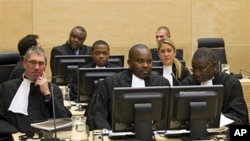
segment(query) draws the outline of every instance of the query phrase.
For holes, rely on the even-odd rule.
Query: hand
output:
[[[50,91],[48,85],[48,81],[46,77],[45,72],[43,72],[43,75],[37,78],[37,80],[35,82],[35,86],[39,85],[38,86],[40,87],[40,91],[45,95],[50,94]]]

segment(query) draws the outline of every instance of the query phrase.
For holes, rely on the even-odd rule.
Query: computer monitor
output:
[[[147,140],[152,141],[153,131],[158,130],[162,130],[166,129],[167,125],[168,102],[169,98],[169,86],[153,86],[151,87],[136,88],[126,87],[118,87],[114,88],[112,96],[112,132],[135,132],[135,140]]]
[[[118,65],[120,67],[124,67],[124,58],[125,60],[124,55],[110,55],[109,60],[108,60],[110,63]]]
[[[207,128],[218,128],[220,123],[220,118],[222,106],[223,96],[223,85],[219,85],[205,86],[197,85],[199,86],[171,86],[170,94],[169,105],[168,129],[185,129],[190,130],[190,136],[187,138],[196,139],[202,139],[208,137]]]
[[[88,103],[89,99],[92,95],[94,91],[97,87],[100,81],[107,77],[108,76],[110,76],[114,74],[128,69],[129,68],[117,67],[112,67],[108,68],[103,68],[105,69],[99,68],[79,68],[78,71],[78,97],[77,102],[82,103]],[[162,67],[153,67],[151,73],[161,75],[163,70]]]
[[[95,90],[98,86],[99,82],[108,76],[110,76],[116,73],[126,70],[128,68],[118,67],[111,67],[107,68],[79,68],[78,71],[78,97],[77,102],[82,103],[88,103],[90,97],[91,97]]]
[[[69,84],[73,75],[78,68],[87,64],[91,62],[92,61],[92,57],[89,55],[57,55],[55,56],[54,67],[54,72],[52,72],[52,82],[57,84],[60,85],[65,85]],[[124,65],[124,55],[110,55],[109,60],[109,62],[117,65],[123,67]]]
[[[84,65],[90,62],[92,59],[90,55],[56,55],[54,60],[54,72],[52,72],[52,82],[57,84],[60,85],[65,85],[69,84],[74,73],[77,69],[79,65]]]

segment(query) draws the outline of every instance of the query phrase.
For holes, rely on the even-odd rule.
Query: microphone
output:
[[[178,85],[183,85],[177,78],[173,72],[171,74],[173,78],[177,81]]]
[[[54,137],[50,138],[41,139],[41,141],[61,141],[59,140],[61,139],[57,138],[56,123],[55,108],[54,96],[53,89],[53,83],[51,83],[51,95],[52,105],[53,115],[54,127],[54,131],[55,137],[53,138]]]
[[[248,74],[246,75],[250,75],[250,72],[242,69],[240,69],[240,73],[241,75],[243,71],[244,72]]]

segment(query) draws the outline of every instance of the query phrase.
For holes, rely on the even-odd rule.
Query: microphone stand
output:
[[[51,95],[52,105],[53,115],[54,127],[54,131],[55,137],[49,138],[41,139],[41,141],[60,141],[59,137],[58,139],[57,137],[57,133],[56,129],[57,131],[56,127],[56,123],[55,108],[54,96],[53,91],[53,83],[51,83]]]
[[[172,77],[177,81],[178,85],[181,85],[179,86],[183,85],[178,79],[173,72],[172,74],[171,72]]]

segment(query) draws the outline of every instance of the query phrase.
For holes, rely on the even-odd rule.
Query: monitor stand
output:
[[[207,103],[205,102],[190,102],[190,139],[193,140],[199,140],[208,139],[210,138],[207,131],[207,126],[206,113]]]
[[[153,137],[152,126],[152,104],[150,103],[144,103],[142,104],[136,104],[134,105],[135,111],[135,140],[153,141],[152,135]]]

